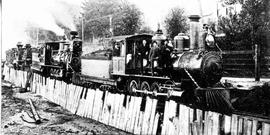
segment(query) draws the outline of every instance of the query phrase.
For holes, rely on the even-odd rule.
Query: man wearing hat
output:
[[[23,56],[23,60],[25,61],[25,65],[26,67],[30,67],[30,65],[32,62],[32,54],[31,45],[30,44],[26,44],[25,47],[24,55]]]
[[[22,42],[18,42],[17,45],[17,49],[15,55],[16,56],[16,60],[14,64],[14,68],[17,69],[15,68],[20,68],[20,65],[24,64],[23,63],[22,59],[23,55],[23,47],[22,49],[23,45]]]

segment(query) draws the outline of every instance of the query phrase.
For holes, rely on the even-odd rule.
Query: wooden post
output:
[[[31,99],[29,99],[29,102],[31,107],[32,113],[34,117],[36,124],[42,123],[41,122],[40,118],[33,104]]]
[[[255,45],[255,81],[260,81],[260,46],[256,44]]]

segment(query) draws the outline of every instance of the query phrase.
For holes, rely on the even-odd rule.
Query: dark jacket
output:
[[[149,45],[146,44],[144,47],[142,43],[141,45],[138,46],[138,54],[139,52],[143,59],[144,58],[148,58],[149,53],[150,49]]]
[[[153,59],[157,59],[158,58],[160,54],[160,50],[159,47],[152,47],[149,54],[149,60],[152,61]]]

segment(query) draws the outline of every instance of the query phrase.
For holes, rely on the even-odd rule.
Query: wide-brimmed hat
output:
[[[18,46],[23,46],[22,42],[18,42],[17,45]]]
[[[31,45],[30,44],[26,44],[25,47],[31,47]]]

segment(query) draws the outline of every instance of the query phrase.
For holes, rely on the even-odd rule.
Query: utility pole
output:
[[[260,45],[256,44],[255,45],[255,81],[260,81]]]
[[[36,37],[37,42],[36,40],[36,46],[38,46],[39,38],[39,28],[37,28]]]
[[[82,43],[84,40],[84,14],[82,14],[82,21],[81,19],[82,23],[81,21],[82,25]]]
[[[112,15],[110,15],[109,18],[109,23],[110,27],[109,31],[111,32],[112,36],[114,35],[113,32],[112,19]]]

